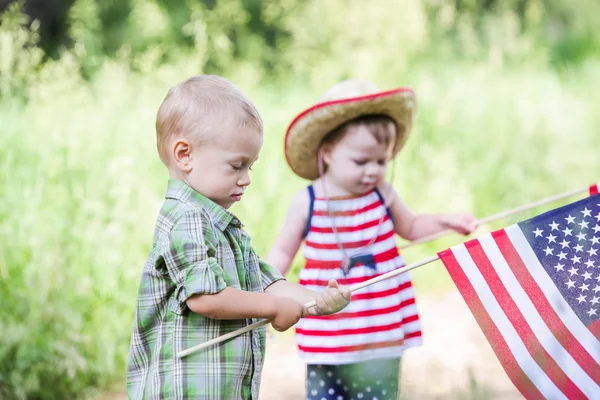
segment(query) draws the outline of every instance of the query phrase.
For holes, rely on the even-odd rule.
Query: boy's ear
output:
[[[330,164],[330,158],[331,148],[332,147],[327,144],[322,144],[318,151],[320,159],[326,164]]]
[[[192,164],[191,145],[186,139],[181,138],[176,141],[173,145],[173,151],[174,161],[178,169],[184,172],[190,172],[192,168]]]

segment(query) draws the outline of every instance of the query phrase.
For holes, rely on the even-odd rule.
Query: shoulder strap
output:
[[[388,216],[393,225],[393,223],[394,223],[390,209],[385,202],[385,200],[380,191],[377,187],[374,190],[379,198],[381,203],[385,208]]]
[[[313,215],[315,196],[314,189],[312,185],[309,185],[307,188],[309,196],[309,210],[308,214],[305,228],[303,236],[305,239],[308,234],[310,230],[311,226],[311,220]]]

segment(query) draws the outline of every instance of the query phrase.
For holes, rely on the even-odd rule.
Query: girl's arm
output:
[[[291,202],[287,215],[280,233],[277,237],[273,246],[264,259],[266,263],[278,269],[284,276],[288,272],[292,262],[302,242],[308,216],[309,198],[306,188],[295,195]]]
[[[414,214],[400,198],[389,182],[385,182],[380,192],[385,196],[387,195],[386,202],[390,204],[390,208],[394,224],[395,233],[407,240],[411,241],[449,229],[451,229],[463,234],[471,233],[476,227],[476,218],[470,214],[463,213],[449,214]]]

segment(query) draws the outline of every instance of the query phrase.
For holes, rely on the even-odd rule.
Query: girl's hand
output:
[[[477,219],[473,215],[469,214],[446,214],[442,216],[442,224],[448,228],[465,235],[469,234],[474,231],[477,227]]]
[[[320,293],[315,298],[317,305],[309,309],[309,315],[328,315],[333,314],[341,310],[347,306],[351,299],[351,293],[349,287],[338,284],[336,280],[330,279],[328,283],[328,287]]]

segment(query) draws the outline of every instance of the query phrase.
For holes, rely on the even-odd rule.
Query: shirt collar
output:
[[[167,190],[165,197],[167,199],[174,199],[189,203],[206,211],[217,228],[224,232],[230,223],[238,228],[243,226],[237,217],[227,210],[193,189],[186,183],[180,180],[175,180],[169,179]]]

